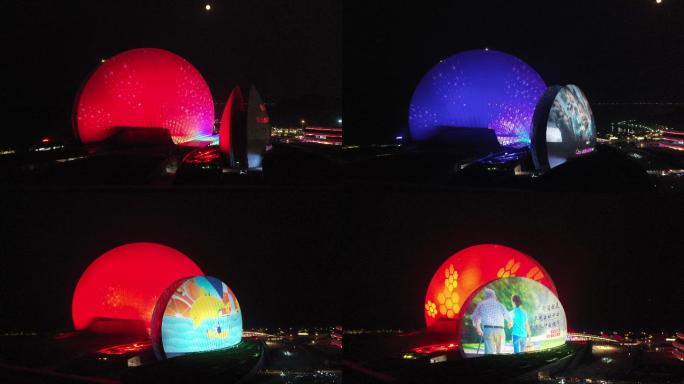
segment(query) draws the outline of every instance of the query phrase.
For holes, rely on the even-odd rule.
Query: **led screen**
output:
[[[271,129],[269,116],[265,105],[253,84],[249,89],[246,103],[240,86],[236,86],[231,92],[225,107],[221,120],[219,134],[219,144],[221,151],[230,156],[233,167],[255,169],[260,168],[263,155],[269,143]]]
[[[249,169],[261,168],[262,158],[270,140],[271,130],[270,119],[266,109],[266,105],[261,98],[255,87],[252,85],[249,92],[247,111],[247,164]]]
[[[240,342],[242,335],[242,319],[240,307],[236,297],[227,285],[218,279],[208,276],[198,276],[180,280],[168,287],[158,300],[153,317],[152,326],[152,336],[155,352],[160,358],[167,357],[172,357],[192,352],[204,352],[231,346]]]
[[[131,243],[111,249],[96,259],[89,265],[80,278],[74,292],[72,304],[72,316],[75,329],[80,330],[88,329],[103,332],[118,332],[138,331],[125,328],[140,326],[144,330],[150,328],[150,321],[157,299],[168,286],[180,278],[203,274],[202,270],[190,259],[182,253],[165,245],[153,243]],[[115,324],[123,324],[123,328]]]
[[[501,145],[520,143],[529,143],[532,118],[537,101],[547,87],[536,71],[521,60],[505,53],[487,49],[467,51],[453,55],[441,61],[426,73],[414,91],[409,108],[409,125],[411,136],[416,141],[429,140],[440,134],[440,130],[450,127],[479,128],[488,128],[494,130]]]
[[[427,327],[435,331],[455,332],[457,325],[462,317],[465,303],[468,298],[485,284],[495,279],[515,276],[524,277],[538,281],[552,291],[557,292],[555,286],[549,275],[541,265],[530,256],[509,247],[493,244],[482,244],[463,249],[449,257],[435,272],[427,290],[424,305],[424,315]]]
[[[163,128],[168,130],[173,141],[177,144],[195,140],[210,140],[213,131],[214,111],[213,99],[207,84],[195,67],[183,58],[168,51],[154,48],[141,48],[126,51],[104,61],[89,78],[77,96],[73,119],[75,132],[79,139],[85,143],[101,141],[116,133],[119,128]]]
[[[580,89],[574,85],[550,87],[541,99],[535,111],[532,146],[533,158],[536,168],[541,171],[547,170],[562,164],[568,160],[594,151],[596,140],[596,129],[593,115],[587,99]]]
[[[567,328],[565,313],[561,304],[554,292],[535,280],[521,277],[509,277],[492,281],[472,295],[461,323],[461,344],[463,352],[467,357],[482,356],[486,354],[509,354],[540,351],[562,345],[566,342]]]

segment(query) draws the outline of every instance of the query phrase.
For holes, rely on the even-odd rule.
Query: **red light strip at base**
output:
[[[412,352],[420,354],[430,354],[438,352],[446,352],[458,349],[458,344],[454,342],[451,343],[439,344],[435,344],[431,345],[418,347],[411,350]]]
[[[672,342],[673,347],[680,351],[684,353],[684,344],[682,344],[676,341]]]
[[[683,362],[684,362],[684,353],[678,350],[673,350],[672,353],[675,358]]]
[[[138,341],[133,343],[118,345],[102,349],[97,351],[97,352],[101,354],[112,355],[122,355],[139,352],[143,350],[147,349],[151,347],[151,341]]]
[[[661,143],[660,142],[659,146],[662,147],[671,149],[680,151],[684,151],[684,146],[669,145]]]

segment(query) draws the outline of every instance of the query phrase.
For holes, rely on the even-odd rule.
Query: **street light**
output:
[[[205,6],[205,10],[208,11],[212,10],[211,9],[211,5],[210,4],[206,4]]]
[[[304,119],[300,120],[300,121],[302,129],[304,129],[306,124],[306,121]]]
[[[343,118],[338,118],[337,120],[337,124],[340,125],[342,125],[343,120],[341,119]]]

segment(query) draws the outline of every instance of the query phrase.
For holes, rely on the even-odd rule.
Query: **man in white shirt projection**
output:
[[[512,321],[509,313],[506,309],[497,299],[495,291],[489,288],[484,288],[485,299],[480,302],[475,309],[472,315],[473,324],[478,334],[484,338],[485,350],[485,354],[500,354],[502,346],[505,340],[505,333],[504,328],[506,320],[509,328],[512,326]]]

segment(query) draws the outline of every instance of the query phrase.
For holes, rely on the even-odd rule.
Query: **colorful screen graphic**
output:
[[[532,279],[520,277],[509,277],[492,281],[473,295],[463,317],[461,325],[461,346],[466,357],[473,357],[488,354],[508,354],[538,351],[564,345],[567,335],[567,324],[564,310],[557,296],[544,285]]]
[[[569,85],[562,87],[550,87],[540,101],[535,113],[534,122],[532,147],[535,166],[539,171],[544,171],[564,163],[569,159],[589,153],[594,150],[596,142],[596,128],[593,115],[587,99],[580,89],[574,85]]]
[[[152,338],[155,352],[160,358],[177,356],[187,353],[208,351],[232,346],[240,342],[242,335],[242,320],[241,311],[236,297],[226,284],[216,278],[208,276],[197,276],[179,281],[170,286],[159,299],[153,316],[152,327]]]
[[[126,51],[104,61],[90,77],[77,97],[74,114],[74,128],[79,139],[86,143],[104,140],[116,133],[119,128],[163,128],[168,130],[173,141],[177,144],[195,140],[211,140],[214,118],[214,110],[213,99],[207,84],[195,67],[183,58],[168,51],[154,48],[141,48]]]
[[[536,104],[547,86],[537,72],[521,60],[505,53],[492,50],[472,50],[459,53],[442,60],[425,74],[415,90],[411,100],[409,111],[409,126],[412,139],[419,141],[430,140],[442,134],[441,130],[451,127],[476,128],[488,128],[494,130],[501,145],[520,143],[529,143],[532,120]]]
[[[169,285],[181,278],[203,274],[202,270],[189,258],[177,250],[164,245],[153,243],[130,243],[112,249],[103,254],[91,263],[80,277],[73,296],[72,307],[72,316],[75,329],[109,333],[145,332],[150,326],[150,321],[157,299]]]

